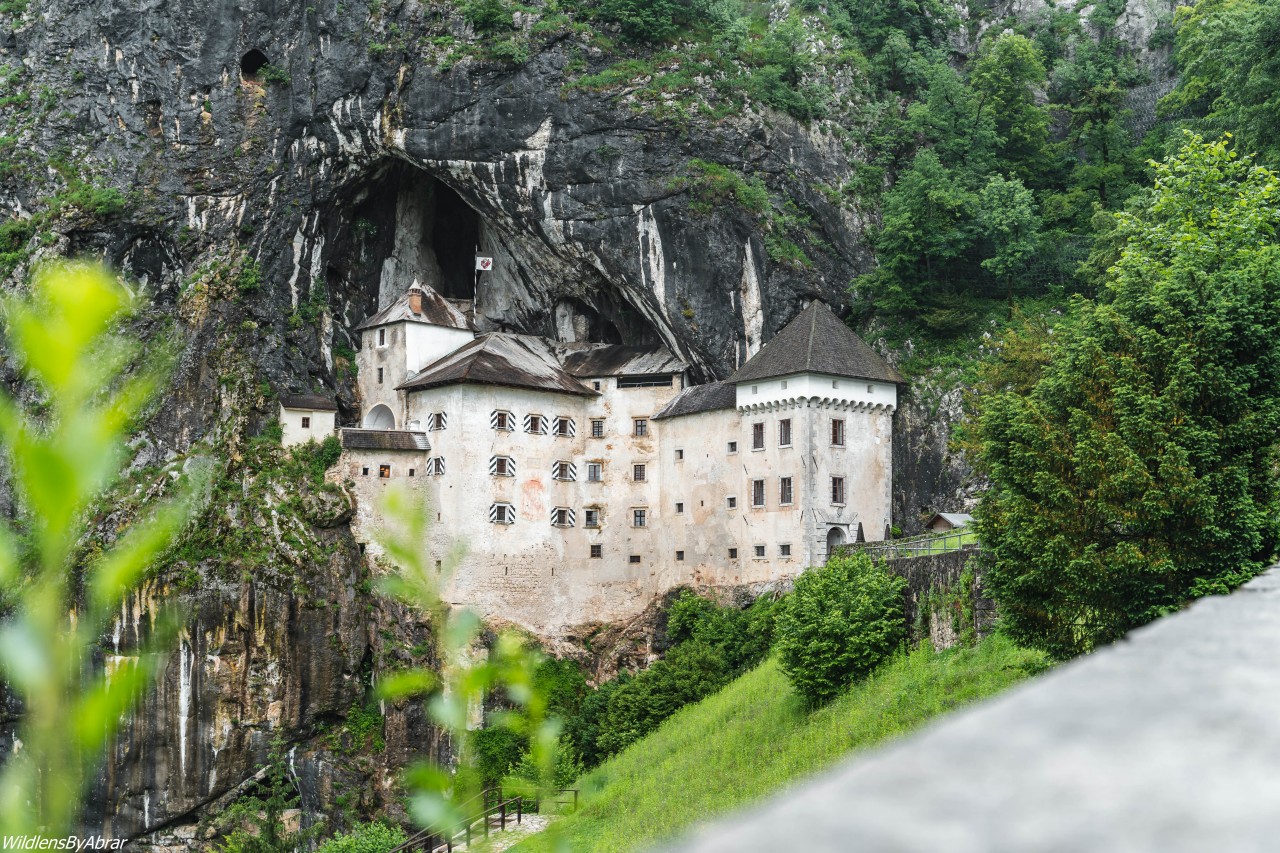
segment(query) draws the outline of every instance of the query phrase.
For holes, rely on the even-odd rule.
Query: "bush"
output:
[[[470,736],[476,764],[483,785],[488,786],[500,783],[520,761],[528,746],[528,739],[506,727],[499,725],[473,731]]]
[[[386,853],[407,840],[405,832],[397,827],[392,827],[380,822],[357,825],[351,832],[337,835],[320,845],[316,853]]]
[[[798,578],[794,592],[781,602],[776,621],[776,645],[782,667],[796,689],[811,705],[829,702],[851,683],[870,674],[904,639],[906,631],[903,596],[906,580],[890,574],[884,564],[875,564],[864,554],[834,557],[824,567],[811,569]]]

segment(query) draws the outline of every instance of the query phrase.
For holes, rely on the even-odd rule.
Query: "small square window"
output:
[[[370,469],[367,467],[362,467],[362,476],[368,476],[369,474]]]
[[[832,383],[832,387],[833,389],[837,389],[841,386],[839,386],[839,381],[837,380],[833,380]]]
[[[602,482],[602,475],[603,465],[599,462],[589,462],[587,465],[587,478],[588,482]]]
[[[381,368],[377,368],[377,384],[384,384],[384,369],[380,367]]]
[[[587,528],[599,528],[600,524],[600,511],[597,509],[586,509],[584,512],[584,526]]]
[[[600,391],[602,386],[601,380],[593,380],[593,390]]]
[[[754,548],[754,554],[756,558],[762,558],[766,557],[766,546],[762,545],[755,545]]]
[[[752,388],[752,394],[758,394],[759,390],[759,386],[757,385],[753,385]]]
[[[309,429],[310,427],[311,418],[306,416],[301,418],[301,427],[304,429]]]
[[[684,461],[684,449],[675,449],[675,461]]]
[[[602,419],[593,419],[591,422],[591,437],[596,438],[602,438],[604,435],[605,421]]]
[[[683,514],[685,505],[683,502],[676,502],[675,506],[675,510],[676,514]]]
[[[408,477],[414,477],[416,472],[414,468],[409,468],[407,474]]]
[[[781,389],[783,390],[787,390],[788,386],[788,380],[782,380],[781,383]]]
[[[558,417],[555,422],[555,434],[560,437],[571,437],[575,435],[575,428],[573,420],[567,417]]]
[[[646,482],[646,464],[635,464],[633,467],[633,481],[638,483],[639,482]]]
[[[782,557],[791,557],[791,544],[780,544],[779,547],[779,555]]]
[[[733,560],[738,558],[738,548],[728,548],[728,558]]]
[[[590,547],[590,558],[597,559],[602,558],[602,544],[592,544]]]
[[[647,508],[637,508],[633,510],[633,527],[642,528],[647,526]]]
[[[727,509],[735,509],[737,506],[737,500],[735,496],[731,496],[727,498]]]
[[[682,550],[677,550],[675,553],[675,557],[676,561],[684,561],[685,557],[685,552]]]
[[[738,451],[738,442],[734,441],[730,441],[727,445],[727,452],[730,454],[736,454]]]
[[[491,427],[496,430],[503,431],[513,431],[514,427],[514,417],[510,412],[504,411],[495,411],[491,417]]]
[[[867,393],[870,394],[874,394],[874,386],[869,384],[868,386],[867,384]]]
[[[634,437],[646,437],[648,434],[648,420],[644,418],[638,418],[633,421]]]
[[[532,434],[546,434],[546,421],[545,417],[538,414],[531,414],[526,416],[525,421],[525,432]]]
[[[379,478],[389,478],[391,475],[391,466],[387,464],[379,465],[379,472],[378,474]]]
[[[629,564],[639,564],[641,561],[641,557],[638,555],[629,555]]]

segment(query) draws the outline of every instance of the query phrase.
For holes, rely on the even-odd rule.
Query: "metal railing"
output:
[[[851,544],[846,547],[858,552],[866,553],[874,558],[891,559],[925,556],[952,552],[964,549],[974,549],[980,547],[977,533],[970,527],[964,527],[943,533],[933,533],[897,540]]]
[[[479,800],[480,810],[451,833],[443,833],[431,830],[422,830],[400,845],[392,849],[389,853],[450,853],[456,848],[468,848],[476,837],[488,838],[491,831],[506,831],[509,821],[514,821],[515,825],[522,824],[525,813],[525,798],[521,796],[504,797],[501,788],[494,787],[486,789],[460,806],[464,814]],[[555,789],[556,799],[549,801],[562,805],[571,805],[575,811],[578,805],[578,789]],[[540,805],[536,799],[533,805],[537,811]],[[571,795],[571,800],[559,798],[566,795]]]

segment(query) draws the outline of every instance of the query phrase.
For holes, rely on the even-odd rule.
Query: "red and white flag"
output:
[[[493,267],[493,257],[483,257],[477,256],[475,268],[478,271],[491,271]]]

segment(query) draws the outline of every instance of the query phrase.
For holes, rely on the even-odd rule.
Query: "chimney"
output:
[[[415,314],[424,314],[424,292],[419,285],[416,279],[408,292],[408,300],[410,311]]]

